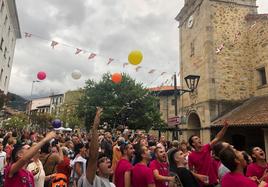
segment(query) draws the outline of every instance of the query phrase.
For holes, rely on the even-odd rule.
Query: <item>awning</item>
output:
[[[226,118],[230,125],[231,126],[245,127],[243,126],[253,127],[257,126],[268,127],[268,95],[265,96],[255,97],[254,97],[246,101],[241,105],[230,112],[212,122],[212,127],[222,126]]]

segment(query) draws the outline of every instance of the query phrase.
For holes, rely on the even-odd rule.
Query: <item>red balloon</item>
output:
[[[42,71],[40,71],[39,73],[38,71],[37,78],[40,80],[44,80],[46,77],[46,73]]]
[[[112,80],[115,84],[119,84],[122,80],[122,76],[121,73],[114,73],[112,76]]]

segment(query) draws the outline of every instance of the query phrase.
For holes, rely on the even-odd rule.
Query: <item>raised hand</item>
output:
[[[45,141],[49,141],[56,137],[56,133],[53,131],[51,132],[49,132],[44,139]]]

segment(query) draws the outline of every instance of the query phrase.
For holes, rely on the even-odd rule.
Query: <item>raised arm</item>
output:
[[[212,147],[214,145],[219,141],[222,139],[226,132],[229,125],[229,124],[226,119],[224,122],[224,127],[219,131],[214,139],[210,142],[210,146]]]
[[[21,159],[20,159],[13,164],[12,164],[8,177],[13,177],[13,175],[17,172],[26,164],[30,161],[30,160],[38,151],[44,144],[48,142],[56,136],[55,132],[49,132],[44,139],[39,142],[34,146],[33,146],[28,150],[26,152]]]
[[[102,112],[102,108],[97,107],[97,110],[96,114],[92,128],[92,136],[90,145],[89,150],[89,156],[87,169],[86,174],[87,179],[90,184],[93,184],[94,179],[96,174],[97,166],[98,151],[99,147],[98,138],[98,134],[97,130],[100,122],[100,117]]]

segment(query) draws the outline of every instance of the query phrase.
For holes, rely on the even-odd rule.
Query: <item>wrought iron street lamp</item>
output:
[[[197,88],[200,78],[200,76],[198,75],[189,75],[184,78],[184,79],[189,90],[183,89],[178,89],[177,87],[176,72],[174,75],[174,93],[175,103],[174,108],[175,106],[175,114],[176,118],[178,116],[177,105],[177,98],[178,94],[179,96],[183,95],[183,94],[188,92],[190,93],[194,92]],[[178,133],[179,127],[178,129],[178,124],[176,125],[175,134],[173,132],[173,139],[178,139]]]
[[[194,92],[197,88],[200,78],[200,76],[198,75],[189,75],[184,78],[184,79],[189,90],[181,89],[178,90],[180,91],[179,95],[182,95],[187,92]]]

